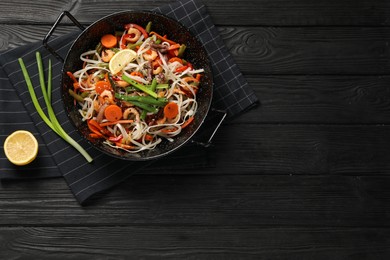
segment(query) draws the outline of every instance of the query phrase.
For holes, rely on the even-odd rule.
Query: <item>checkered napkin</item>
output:
[[[100,152],[90,146],[76,131],[65,114],[61,100],[59,85],[62,65],[38,42],[10,50],[1,54],[0,59],[0,141],[2,145],[6,137],[15,130],[24,129],[31,131],[37,138],[39,143],[39,153],[37,159],[29,165],[20,167],[14,166],[6,160],[2,148],[0,162],[0,179],[43,178],[63,176],[77,200],[81,204],[85,203],[91,196],[114,186],[133,174],[140,171],[146,167],[156,167],[156,170],[173,165],[180,159],[181,166],[186,165],[191,168],[200,167],[206,163],[207,149],[193,149],[193,144],[186,145],[177,152],[159,161],[158,167],[153,166],[153,162],[132,162],[116,159]],[[203,4],[195,0],[185,0],[155,9],[158,11],[179,21],[189,28],[202,42],[209,55],[214,75],[215,87],[212,107],[227,111],[227,118],[235,116],[256,104],[258,100],[244,78],[227,50]],[[45,65],[50,57],[53,62],[52,66],[53,72],[53,108],[60,122],[69,135],[84,147],[93,158],[93,162],[89,163],[72,147],[65,142],[47,127],[36,112],[30,97],[17,59],[22,57],[30,74],[36,92],[40,93],[39,79],[36,64],[35,51],[40,51]],[[50,44],[64,58],[79,31],[52,40]],[[42,94],[40,100],[43,104]]]

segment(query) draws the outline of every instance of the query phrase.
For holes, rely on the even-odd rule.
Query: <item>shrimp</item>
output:
[[[115,52],[109,49],[105,50],[103,50],[101,54],[102,60],[105,62],[109,62],[113,56],[114,56]]]
[[[156,59],[158,55],[156,51],[150,50],[150,53],[148,53],[149,51],[144,53],[143,55],[144,59],[149,60],[147,61],[152,61]]]
[[[132,114],[135,116],[136,122],[139,122],[140,121],[140,117],[139,113],[135,108],[131,107],[132,108],[127,108],[123,113],[123,119],[128,119],[128,117],[131,113]]]

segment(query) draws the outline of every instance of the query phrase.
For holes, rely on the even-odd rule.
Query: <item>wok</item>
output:
[[[104,153],[121,159],[134,161],[155,159],[165,156],[181,147],[193,137],[205,120],[206,116],[209,112],[213,94],[213,81],[212,72],[207,53],[200,42],[187,28],[177,21],[158,13],[147,11],[125,11],[112,14],[97,20],[85,29],[70,13],[65,11],[60,15],[55,23],[44,39],[43,44],[53,55],[63,62],[63,67],[61,73],[61,95],[65,110],[71,122],[81,135],[84,138],[94,147]],[[203,68],[205,71],[200,84],[200,88],[197,95],[198,109],[194,121],[170,142],[164,139],[154,150],[147,150],[137,153],[131,153],[110,147],[98,139],[92,139],[88,136],[90,132],[87,125],[82,119],[72,97],[67,90],[72,86],[72,81],[66,74],[67,70],[73,72],[79,70],[82,66],[82,62],[80,59],[80,54],[88,50],[94,49],[99,41],[102,35],[123,30],[124,24],[133,23],[145,26],[150,20],[152,23],[152,30],[162,35],[168,35],[170,39],[177,42],[186,44],[187,47],[184,58],[192,63],[195,68]],[[75,40],[64,59],[48,44],[48,40],[57,26],[65,15],[69,17],[82,31]],[[217,128],[221,123],[217,123]]]

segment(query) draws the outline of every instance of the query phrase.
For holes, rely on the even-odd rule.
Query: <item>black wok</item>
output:
[[[207,54],[204,48],[198,39],[184,26],[180,23],[163,15],[154,12],[144,11],[125,11],[105,16],[84,29],[68,12],[64,12],[58,19],[44,40],[44,44],[56,57],[61,59],[55,51],[47,44],[47,40],[61,19],[64,14],[66,15],[83,30],[74,42],[67,54],[63,64],[61,82],[62,100],[67,114],[71,122],[82,136],[93,146],[104,153],[121,159],[130,160],[148,160],[162,157],[178,149],[190,140],[199,129],[209,111],[213,94],[213,80],[212,73]],[[171,142],[165,140],[152,150],[139,152],[135,154],[112,148],[104,144],[99,140],[89,138],[89,130],[87,124],[83,122],[77,107],[75,107],[73,97],[69,94],[68,90],[72,85],[72,81],[66,74],[67,70],[73,72],[79,70],[82,66],[82,62],[80,59],[80,54],[88,50],[95,48],[102,35],[123,30],[124,24],[133,23],[144,26],[151,20],[153,30],[162,35],[167,35],[174,41],[186,44],[187,47],[184,58],[192,63],[195,68],[203,68],[205,71],[200,84],[200,88],[197,95],[198,110],[195,116],[195,120],[187,127]]]

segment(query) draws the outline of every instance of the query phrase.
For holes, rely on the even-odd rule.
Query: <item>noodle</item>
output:
[[[77,95],[82,96],[82,101],[77,101],[78,109],[83,120],[87,122],[91,131],[89,138],[101,139],[103,143],[113,148],[122,150],[131,153],[154,149],[165,139],[171,142],[179,135],[184,127],[191,123],[198,107],[196,97],[199,87],[200,79],[204,70],[200,68],[195,69],[191,63],[178,56],[177,43],[162,41],[153,34],[145,38],[148,34],[143,31],[142,27],[124,26],[124,28],[131,28],[132,32],[139,30],[139,38],[134,42],[128,42],[135,35],[130,35],[126,29],[117,39],[117,45],[112,48],[100,47],[99,51],[95,50],[88,50],[80,55],[80,59],[83,63],[83,67],[72,73],[77,81],[73,85],[73,90]],[[128,49],[134,50],[135,58],[123,66],[120,72],[113,74],[108,60],[107,55],[114,55]],[[108,115],[115,106],[119,107],[122,112],[118,113],[119,117]],[[142,91],[146,89],[153,92],[151,97],[150,92]]]

